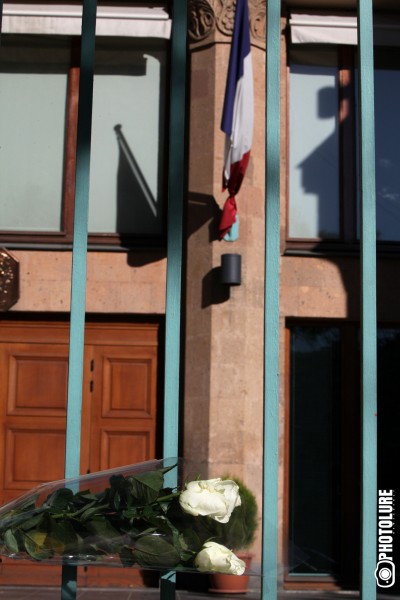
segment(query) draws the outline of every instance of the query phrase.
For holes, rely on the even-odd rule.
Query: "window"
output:
[[[379,48],[375,54],[375,105],[376,165],[377,219],[377,239],[381,241],[400,241],[400,171],[398,167],[400,163],[400,150],[398,142],[400,131],[400,122],[398,116],[398,108],[400,104],[400,49],[385,49]]]
[[[70,59],[70,41],[65,39],[54,40],[50,45],[48,41],[24,38],[23,42],[15,37],[4,36],[2,40],[0,83],[0,136],[1,140],[0,179],[1,217],[0,226],[3,231],[59,232],[62,228],[62,187],[64,164],[64,141],[67,106],[68,75]]]
[[[287,556],[288,564],[287,581],[334,581],[349,587],[358,585],[360,490],[360,406],[359,327],[357,323],[333,321],[329,322],[293,322],[289,325],[290,345],[290,388],[288,392],[289,436],[289,460],[287,498]],[[378,327],[377,345],[378,351],[378,489],[400,489],[400,406],[399,401],[400,385],[397,374],[400,357],[400,328],[397,324]]]
[[[289,186],[290,190],[289,225],[289,238],[317,239],[321,238],[336,239],[340,236],[339,185],[339,130],[338,117],[339,95],[339,78],[337,48],[328,46],[319,50],[316,55],[317,60],[312,60],[308,49],[301,48],[291,52],[290,85],[290,163]]]
[[[75,36],[52,35],[4,34],[2,38],[2,50],[0,60],[0,208],[0,243],[70,243],[72,239],[77,117],[79,86],[79,38]],[[89,243],[129,246],[136,244],[160,242],[164,234],[165,172],[164,168],[167,42],[164,38],[97,37],[93,102],[89,214]]]
[[[160,236],[163,231],[164,164],[165,128],[165,42],[131,40],[129,44],[125,40],[119,43],[107,40],[98,43],[93,98],[92,139],[92,149],[89,212],[89,232],[99,234],[116,233],[123,239],[127,236]]]
[[[339,475],[340,453],[340,389],[338,385],[340,377],[340,332],[338,327],[292,327],[291,332],[291,362],[290,451],[290,480],[289,555],[290,575],[336,576],[339,570],[340,539],[337,524],[340,517]]]
[[[359,239],[359,201],[357,163],[358,132],[356,115],[357,99],[357,64],[356,47],[331,44],[292,44],[289,51],[289,190],[287,236],[287,248],[338,248],[338,244],[356,247]],[[396,115],[400,99],[400,48],[376,46],[375,53],[376,188],[377,216],[377,238],[381,246],[394,247],[400,240],[400,172],[398,168],[400,153],[397,142],[400,131],[400,122]]]

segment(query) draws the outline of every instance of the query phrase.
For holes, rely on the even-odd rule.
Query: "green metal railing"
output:
[[[80,444],[84,345],[86,286],[89,191],[92,111],[96,16],[97,0],[83,0],[79,93],[77,143],[76,166],[76,186],[74,214],[70,323],[67,417],[66,438],[65,477],[78,477],[80,473]],[[77,568],[69,565],[63,565],[62,573],[61,600],[74,600],[76,596]]]
[[[168,210],[167,255],[165,365],[164,385],[165,389],[164,402],[164,427],[163,450],[164,457],[178,456],[179,428],[179,411],[181,363],[180,341],[181,337],[183,222],[183,212],[185,188],[185,121],[187,34],[187,0],[173,0],[172,27],[170,108],[169,130],[170,134],[168,161]],[[160,585],[160,596],[165,600],[173,599],[175,595],[175,573],[169,572],[161,576]],[[169,486],[178,483],[169,481]]]
[[[280,191],[280,30],[281,0],[267,0],[266,107],[266,167],[265,200],[266,224],[265,281],[264,441],[263,496],[263,533],[262,600],[276,600],[278,575],[278,475],[279,349]],[[363,382],[362,411],[363,450],[362,455],[362,566],[361,590],[363,600],[374,600],[376,596],[374,573],[376,560],[376,308],[375,181],[373,83],[372,0],[358,0],[360,119],[361,234],[362,314],[362,378]],[[164,456],[177,456],[179,433],[180,364],[183,213],[185,189],[185,122],[186,64],[187,0],[172,0],[171,78],[169,131],[173,132],[170,136],[168,163],[168,232],[167,251]],[[93,75],[96,14],[96,0],[83,0],[82,36],[78,128],[76,187],[71,298],[71,315],[66,454],[66,477],[79,476],[85,305],[87,238]],[[76,568],[64,566],[61,594],[62,600],[73,600],[76,596]],[[174,573],[167,573],[162,579],[160,594],[164,600],[174,597]],[[0,24],[2,9],[0,0]]]
[[[373,44],[373,23],[372,0],[358,0],[359,67],[360,177],[361,201],[361,312],[362,348],[361,352],[362,370],[362,485],[361,596],[363,600],[376,600],[376,584],[374,574],[376,564],[377,486],[377,449],[376,396],[377,367],[376,350],[376,230],[374,114]],[[279,359],[279,261],[280,227],[279,211],[280,203],[280,146],[279,142],[280,120],[280,0],[267,0],[266,108],[266,181],[265,212],[266,216],[265,295],[264,392],[264,450],[262,599],[275,600],[277,596],[278,493]]]
[[[169,131],[174,133],[170,136],[168,168],[168,230],[167,253],[165,381],[164,422],[164,457],[178,456],[178,421],[180,386],[180,343],[183,229],[183,205],[185,178],[184,164],[185,128],[186,56],[187,6],[186,0],[174,0],[171,46],[171,79]],[[96,0],[83,0],[82,32],[78,118],[77,159],[71,304],[70,346],[65,477],[76,477],[79,473],[84,337],[87,242],[90,162],[91,131],[96,13]],[[62,600],[73,600],[76,596],[76,582],[77,568],[64,565],[61,596]],[[164,598],[174,596],[174,573],[167,573],[161,579],[161,593]]]
[[[377,516],[377,345],[376,300],[376,220],[375,175],[374,88],[373,40],[373,23],[372,0],[358,0],[359,79],[360,169],[361,211],[361,313],[362,348],[361,352],[362,394],[362,422],[361,426],[362,438],[362,487],[361,502],[362,508],[361,531],[361,595],[363,600],[376,600],[376,586],[374,571],[376,566]]]
[[[278,471],[279,459],[278,455],[279,419],[279,321],[280,243],[280,38],[281,0],[269,0],[267,4],[266,77],[266,119],[265,218],[265,277],[264,318],[264,440],[262,557],[262,600],[277,599],[278,565]]]

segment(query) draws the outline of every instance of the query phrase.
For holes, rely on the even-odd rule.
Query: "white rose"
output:
[[[185,512],[194,516],[208,516],[221,523],[227,523],[235,507],[240,506],[241,502],[239,491],[239,487],[233,480],[223,480],[219,478],[218,479],[202,480],[189,482],[186,486],[186,490],[181,493],[179,500],[181,507]]]
[[[245,563],[226,547],[220,544],[211,541],[205,543],[201,551],[197,555],[194,562],[196,568],[200,571],[212,571],[236,575],[242,575],[245,570]]]

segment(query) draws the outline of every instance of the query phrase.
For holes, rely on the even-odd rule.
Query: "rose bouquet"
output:
[[[81,565],[95,564],[100,565],[140,566],[146,568],[184,570],[215,571],[240,575],[245,571],[244,563],[233,554],[230,549],[220,544],[213,523],[227,524],[233,512],[241,503],[238,486],[234,481],[217,479],[189,481],[180,488],[177,484],[181,464],[177,461],[164,460],[148,462],[39,486],[32,491],[0,508],[0,555],[45,562]]]

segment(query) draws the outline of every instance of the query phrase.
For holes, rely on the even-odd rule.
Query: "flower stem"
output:
[[[162,502],[167,501],[176,497],[180,496],[181,492],[176,492],[168,495],[157,498],[156,502],[158,503]]]

